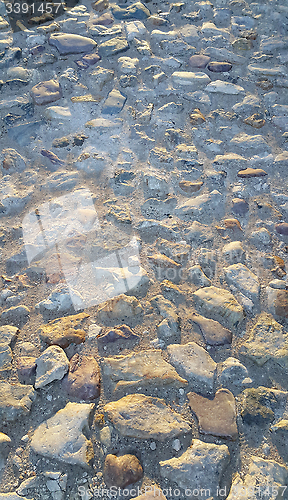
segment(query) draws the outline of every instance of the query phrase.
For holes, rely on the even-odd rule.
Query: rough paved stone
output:
[[[0,470],[4,468],[6,463],[7,458],[10,450],[11,444],[11,440],[9,436],[1,432],[0,433]]]
[[[69,402],[64,408],[60,410],[53,416],[38,426],[34,432],[31,441],[31,448],[36,453],[53,460],[59,460],[66,463],[87,467],[94,454],[93,449],[92,442],[85,437],[83,430],[87,431],[89,416],[94,406],[93,404],[82,404]]]
[[[216,499],[217,493],[217,489],[223,473],[229,462],[230,457],[227,445],[218,445],[211,443],[205,443],[197,439],[192,439],[192,445],[179,457],[166,460],[159,463],[160,467],[160,473],[162,477],[176,482],[179,487],[191,491],[198,489],[206,490],[210,498]]]
[[[30,92],[33,100],[36,104],[41,105],[47,104],[58,100],[62,97],[62,93],[61,88],[58,81],[54,80],[45,81],[41,82],[33,87]]]
[[[122,8],[115,4],[112,4],[111,7],[112,13],[115,19],[124,20],[129,19],[143,20],[147,19],[150,15],[150,11],[149,10],[145,5],[140,2],[137,2],[133,4],[126,8]]]
[[[228,243],[223,247],[222,252],[225,259],[231,264],[238,263],[245,259],[245,251],[240,241],[233,241],[229,243]]]
[[[140,303],[136,297],[128,296],[122,294],[108,302],[104,306],[100,307],[97,314],[100,321],[104,322],[111,320],[123,321],[123,322],[129,318],[139,315],[144,311]]]
[[[249,378],[247,369],[237,358],[229,357],[221,364],[217,366],[218,372],[218,378],[220,383],[223,387],[227,388],[235,394],[234,389],[241,388],[247,384],[251,384],[252,380]]]
[[[189,322],[198,326],[206,342],[210,345],[214,345],[231,344],[232,340],[232,335],[231,331],[224,327],[218,322],[204,317],[196,313],[192,313],[189,317]]]
[[[278,410],[286,404],[288,393],[283,391],[268,388],[261,386],[254,388],[248,388],[243,391],[243,396],[241,416],[244,422],[250,425],[254,424],[258,425],[262,425],[273,421],[275,416],[274,412]]]
[[[217,80],[208,84],[206,88],[205,89],[206,92],[213,93],[218,93],[232,95],[236,95],[241,94],[244,92],[244,88],[238,85],[229,82],[225,82],[221,80]]]
[[[162,442],[167,440],[189,432],[190,428],[189,424],[178,414],[170,409],[163,399],[150,397],[140,394],[133,394],[124,397],[118,401],[109,403],[105,405],[104,410],[105,415],[112,423],[117,430],[122,436],[140,439],[155,439]]]
[[[80,313],[80,314],[68,316],[56,319],[51,321],[46,324],[41,326],[39,331],[41,340],[46,343],[50,345],[57,345],[65,349],[69,344],[73,343],[77,344],[81,343],[85,341],[86,333],[81,327],[85,321],[89,316],[88,314],[84,313]]]
[[[123,52],[129,49],[129,45],[125,37],[116,37],[102,43],[98,46],[98,50],[99,54],[102,59],[108,56],[117,54],[118,53]]]
[[[7,370],[11,370],[12,368],[12,353],[11,349],[8,345],[4,343],[0,343],[0,371]]]
[[[243,496],[243,492],[255,492],[250,494],[249,495],[249,499],[253,500],[257,498],[265,497],[267,500],[271,500],[275,499],[275,491],[279,499],[280,499],[285,491],[285,486],[287,481],[288,471],[287,467],[279,464],[273,460],[268,460],[255,456],[251,456],[251,460],[248,472],[245,476],[243,481],[238,473],[237,474],[232,483],[230,492],[226,500],[240,500]]]
[[[15,384],[11,384],[5,381],[0,381],[0,416],[2,421],[12,422],[28,414],[31,408],[33,402],[36,396],[36,394],[32,386],[28,385]]]
[[[91,38],[85,37],[80,35],[67,33],[55,33],[50,36],[49,40],[49,44],[56,47],[60,54],[67,54],[84,53],[91,52],[98,44]]]
[[[16,492],[11,492],[9,493],[0,493],[0,500],[29,500],[28,498],[21,495],[20,497]]]
[[[103,371],[105,378],[109,377],[113,384],[115,391],[121,390],[134,391],[145,386],[149,392],[149,388],[158,387],[169,387],[178,388],[187,385],[187,381],[179,376],[175,369],[163,359],[161,350],[149,350],[136,353],[132,353],[125,356],[120,355],[114,358],[107,357],[103,361]]]
[[[214,393],[214,383],[215,381],[217,364],[213,360],[207,351],[197,344],[193,342],[191,342],[184,345],[177,344],[169,345],[167,349],[169,355],[169,359],[172,365],[178,370],[180,374],[183,374],[192,388],[199,393],[204,395]]]
[[[86,401],[91,401],[100,396],[100,371],[97,361],[91,356],[84,356],[77,353],[70,359],[70,363],[68,375],[63,379],[63,386],[69,395],[75,398]]]
[[[67,372],[69,368],[69,362],[63,349],[56,345],[52,345],[45,350],[36,360],[36,375],[35,388],[38,389],[43,387],[55,380],[61,380]]]
[[[214,400],[212,400],[205,398],[195,393],[188,393],[187,395],[191,409],[196,415],[199,422],[199,429],[201,433],[224,437],[229,437],[235,440],[238,434],[236,419],[236,406],[233,394],[228,389],[219,389],[215,394]]]
[[[126,101],[126,97],[117,90],[113,89],[108,95],[108,96],[103,106],[102,110],[102,114],[111,114],[109,115],[118,114],[122,109]]]
[[[232,285],[239,289],[243,294],[255,301],[259,300],[260,286],[259,281],[256,275],[243,264],[242,263],[238,263],[230,266],[224,269],[226,280],[229,285]]]
[[[118,457],[112,454],[108,454],[105,459],[103,473],[104,480],[107,486],[109,487],[113,486],[119,488],[124,488],[142,479],[143,475],[143,469],[140,462],[135,455],[129,454],[122,455]]]
[[[30,312],[29,308],[26,306],[21,305],[19,306],[11,307],[11,308],[4,310],[1,314],[0,319],[1,323],[5,325],[9,324],[17,326],[22,326],[28,321]]]
[[[193,297],[197,308],[203,315],[220,322],[221,323],[225,322],[226,325],[231,329],[244,319],[244,312],[242,306],[237,302],[235,298],[229,291],[212,286],[210,287],[203,288],[193,293]]]
[[[283,326],[276,322],[272,315],[265,312],[262,312],[258,317],[256,323],[252,329],[248,340],[241,346],[240,350],[241,354],[246,356],[254,361],[257,365],[261,366],[270,359],[281,366],[283,369],[288,370],[288,334],[284,332]]]
[[[193,72],[177,71],[172,74],[172,80],[174,84],[174,85],[179,86],[189,87],[189,91],[191,88],[196,90],[199,86],[203,86],[210,82],[210,79],[206,73],[200,72]]]

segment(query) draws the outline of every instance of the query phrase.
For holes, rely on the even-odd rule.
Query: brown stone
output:
[[[193,314],[189,317],[189,321],[197,325],[199,328],[206,342],[210,345],[214,345],[231,344],[232,340],[232,335],[231,331],[224,327],[218,322],[211,319],[208,319],[196,313],[191,313]]]
[[[69,395],[80,400],[91,401],[100,396],[100,371],[97,361],[91,356],[81,356],[77,353],[70,359],[70,366],[67,378],[63,379],[63,385]]]
[[[242,230],[240,223],[237,219],[231,218],[224,220],[224,224],[227,229],[234,229],[238,228],[238,229]]]
[[[41,82],[33,87],[30,92],[32,98],[35,103],[39,105],[47,104],[58,100],[62,97],[62,93],[61,88],[58,81],[53,80],[49,80]]]
[[[277,223],[279,224],[275,224],[275,229],[277,233],[283,235],[287,236],[288,234],[288,223]]]
[[[238,177],[243,178],[262,177],[268,175],[263,169],[257,168],[255,169],[251,168],[247,168],[243,170],[240,170],[237,175]]]
[[[234,396],[228,389],[221,389],[217,391],[213,400],[204,397],[192,392],[187,394],[189,400],[189,404],[192,410],[196,415],[198,419],[200,432],[206,434],[211,434],[215,436],[225,437],[229,437],[235,440],[238,434],[236,419],[236,408]]]
[[[135,483],[140,480],[143,476],[143,469],[140,462],[135,455],[128,454],[117,457],[116,455],[111,454],[107,455],[105,460],[103,474],[105,483],[109,487],[114,486],[120,488],[124,488],[131,484]]]
[[[265,121],[260,114],[256,113],[248,117],[243,122],[253,127],[258,129],[263,127],[264,126],[266,122]]]
[[[186,194],[190,195],[200,190],[203,185],[203,182],[201,181],[195,182],[183,180],[179,182],[179,186]]]
[[[86,333],[81,327],[85,319],[89,317],[89,315],[85,313],[80,313],[80,314],[59,318],[51,321],[46,325],[41,326],[39,331],[41,340],[45,342],[50,345],[57,345],[63,348],[65,348],[72,343],[79,344],[84,342],[86,337]]]

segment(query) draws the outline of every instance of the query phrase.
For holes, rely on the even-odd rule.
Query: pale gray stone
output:
[[[240,351],[241,354],[253,360],[257,365],[262,366],[270,359],[281,366],[283,369],[288,370],[288,334],[284,332],[284,329],[282,325],[276,322],[272,315],[265,312],[262,312],[258,317],[256,323],[250,332],[249,339],[241,346]]]
[[[224,269],[226,280],[229,285],[233,285],[235,287],[245,295],[255,301],[259,300],[260,286],[259,281],[257,276],[250,271],[245,265],[241,263],[237,263],[230,266]]]
[[[245,252],[241,242],[239,241],[233,241],[229,243],[228,243],[223,247],[222,252],[225,259],[227,261],[231,264],[238,263],[242,262],[244,260],[245,256]]]
[[[277,495],[279,499],[282,498],[286,488],[285,487],[288,475],[288,470],[286,466],[278,464],[275,460],[268,460],[255,456],[251,456],[251,459],[248,472],[245,476],[243,481],[238,473],[234,479],[227,500],[240,500],[243,496],[243,492],[249,492],[249,498],[253,499],[264,497],[268,500],[272,500],[276,498],[274,493],[277,491]]]
[[[5,381],[0,381],[0,416],[2,421],[12,422],[20,418],[29,414],[33,401],[35,400],[36,394],[32,386],[31,385],[11,384]]]
[[[10,450],[11,444],[11,440],[9,436],[1,432],[0,433],[0,470],[4,468],[6,463],[7,458]]]
[[[205,491],[206,498],[216,498],[222,475],[226,468],[230,460],[228,448],[226,445],[218,445],[211,443],[206,443],[194,438],[191,445],[180,457],[166,460],[159,463],[161,476],[177,483],[179,487],[190,491],[197,490]]]
[[[206,213],[215,210],[215,208],[220,206],[223,201],[222,194],[216,190],[211,191],[213,192],[203,194],[198,196],[194,198],[191,198],[184,202],[180,202],[175,209],[175,213],[178,217],[183,218],[189,218],[193,216],[199,217],[204,212]]]
[[[205,395],[214,393],[214,385],[216,374],[217,365],[206,350],[194,342],[191,342],[184,345],[177,344],[169,345],[167,349],[169,355],[169,359],[171,363],[188,381],[194,391]]]
[[[83,433],[89,428],[89,417],[94,405],[92,404],[82,404],[69,402],[64,408],[60,410],[53,416],[38,426],[34,432],[31,441],[31,448],[36,453],[53,460],[59,460],[66,463],[87,467],[94,454],[91,441],[87,439]]]
[[[69,362],[64,350],[60,347],[56,345],[52,345],[45,350],[36,360],[36,375],[35,388],[39,389],[56,380],[61,380],[68,371],[69,367]]]
[[[122,436],[140,439],[155,439],[162,442],[168,439],[171,439],[190,432],[190,425],[180,415],[169,408],[163,399],[153,397],[149,397],[142,394],[133,394],[124,397],[117,401],[106,404],[104,408],[104,414]]]
[[[215,320],[225,324],[230,329],[234,327],[244,319],[244,313],[243,309],[232,294],[229,291],[212,286],[208,287],[202,288],[193,293],[193,297],[197,308],[201,314]]]
[[[206,73],[200,72],[175,71],[172,75],[172,81],[175,86],[183,86],[193,90],[197,90],[198,88],[208,84],[211,81],[209,77]]]
[[[237,95],[243,93],[244,93],[244,88],[238,85],[220,80],[216,80],[208,84],[206,88],[205,89],[206,92],[212,93],[216,93],[233,95]]]
[[[202,269],[200,265],[194,265],[188,269],[188,273],[189,277],[193,284],[197,285],[202,287],[209,286],[212,284],[210,279],[206,276]]]

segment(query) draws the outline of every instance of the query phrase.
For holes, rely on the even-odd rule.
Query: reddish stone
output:
[[[124,488],[142,479],[143,475],[143,469],[139,461],[136,456],[129,454],[118,457],[116,455],[108,454],[105,460],[103,473],[105,482],[108,487],[113,487]]]
[[[189,404],[192,410],[196,415],[199,421],[200,432],[222,437],[229,437],[235,440],[238,434],[236,419],[236,406],[233,394],[227,389],[221,389],[217,391],[213,400],[208,399],[196,393],[188,393],[187,396],[189,400]]]
[[[98,364],[94,358],[90,356],[81,356],[77,353],[71,358],[68,376],[63,381],[64,387],[70,396],[83,400],[88,400],[88,401],[96,399],[100,394],[100,370]]]

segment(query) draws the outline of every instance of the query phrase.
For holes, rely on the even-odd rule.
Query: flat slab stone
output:
[[[62,93],[61,88],[58,81],[54,80],[49,80],[41,82],[33,87],[30,92],[32,98],[35,103],[39,105],[47,104],[58,100],[62,97]]]
[[[169,387],[178,388],[187,385],[187,381],[179,376],[175,369],[163,359],[161,350],[148,350],[137,353],[133,353],[126,356],[119,356],[112,358],[104,358],[103,363],[103,371],[105,378],[109,377],[112,382],[115,391],[120,390],[131,390],[136,391],[138,387],[147,387],[148,391],[150,387]]]
[[[288,334],[284,332],[284,329],[282,325],[276,322],[272,315],[265,312],[262,312],[258,317],[256,323],[252,329],[248,340],[241,346],[240,351],[241,354],[253,360],[257,365],[262,366],[270,359],[281,366],[283,369],[288,370]]]
[[[0,381],[0,417],[2,421],[12,422],[28,414],[31,408],[32,404],[35,399],[36,394],[32,385],[11,384],[5,381]]]
[[[107,99],[104,103],[102,110],[102,114],[111,114],[109,115],[117,114],[121,111],[125,104],[127,98],[122,93],[115,89],[113,89],[108,95]]]
[[[218,190],[214,190],[209,193],[205,193],[196,197],[190,198],[186,201],[182,202],[179,202],[174,211],[177,216],[181,218],[185,218],[193,216],[200,216],[204,212],[210,211],[215,209],[223,199],[221,194]]]
[[[265,151],[270,153],[270,148],[266,142],[264,137],[261,135],[249,135],[245,133],[241,133],[231,138],[230,144],[232,147],[236,147],[242,150],[247,150],[252,149],[250,150],[256,153],[259,152],[263,153]]]
[[[218,445],[211,443],[206,443],[194,438],[191,445],[181,456],[159,462],[161,476],[177,483],[178,486],[188,491],[199,490],[205,491],[207,494],[206,498],[217,499],[217,491],[222,475],[228,464],[230,459],[228,448],[226,445]]]
[[[225,82],[221,80],[217,80],[210,83],[209,84],[205,89],[206,92],[213,93],[219,93],[232,95],[236,95],[244,93],[244,88],[238,85],[233,84],[229,82]]]
[[[212,345],[216,345],[231,344],[232,340],[232,335],[231,331],[224,327],[218,322],[211,319],[206,318],[196,313],[192,313],[189,317],[189,321],[193,324],[196,324],[199,328],[207,344]]]
[[[98,52],[101,58],[102,58],[122,52],[124,52],[129,49],[129,44],[126,38],[122,37],[116,37],[107,41],[100,44],[99,44],[98,48]]]
[[[212,286],[200,289],[193,293],[193,297],[197,308],[199,312],[208,317],[226,325],[231,329],[244,319],[244,312],[242,307],[235,298],[229,291]]]
[[[183,374],[195,391],[205,395],[214,393],[214,387],[217,365],[206,350],[194,342],[191,342],[184,345],[176,344],[171,344],[167,346],[168,356],[169,354],[169,360],[174,367],[178,370],[180,374]]]
[[[80,314],[68,316],[56,319],[51,321],[46,324],[41,326],[39,330],[41,340],[46,343],[50,345],[57,345],[63,348],[65,348],[72,343],[78,344],[85,341],[86,333],[81,327],[85,322],[89,315],[85,313],[80,313]]]
[[[236,406],[233,394],[227,389],[221,389],[216,392],[213,400],[203,397],[198,394],[192,392],[187,394],[190,407],[197,417],[199,422],[199,429],[202,434],[210,434],[215,436],[226,437],[236,439],[238,432],[236,421]]]
[[[94,455],[92,442],[86,438],[82,431],[89,427],[89,417],[94,405],[92,404],[82,404],[69,402],[63,409],[59,410],[56,414],[39,425],[34,432],[31,441],[31,447],[34,452],[48,458],[55,460],[59,460],[66,463],[87,467]]]
[[[60,54],[65,54],[82,53],[91,52],[98,44],[91,38],[85,37],[80,35],[67,33],[53,33],[49,38],[49,44],[56,47]]]
[[[268,460],[255,456],[251,456],[251,460],[248,472],[243,480],[238,473],[233,480],[227,500],[237,500],[243,497],[244,492],[256,492],[249,498],[262,498],[266,497],[267,500],[271,500],[274,498],[278,498],[271,492],[276,491],[279,498],[284,498],[282,494],[285,492],[288,474],[288,470],[286,466],[279,464],[273,460]]]
[[[190,425],[178,414],[169,408],[163,399],[153,397],[149,397],[141,394],[133,394],[124,397],[117,401],[109,403],[104,407],[105,418],[106,416],[121,435],[125,437],[130,437],[140,439],[155,439],[162,442],[186,433],[190,432]]]
[[[199,87],[206,85],[211,81],[209,77],[206,73],[200,72],[191,72],[181,71],[177,71],[172,74],[172,80],[174,85],[179,86],[189,86],[195,88],[195,90]]]
[[[232,285],[239,289],[244,295],[250,298],[254,301],[256,301],[259,299],[260,287],[259,281],[257,276],[248,269],[245,265],[241,263],[237,263],[230,266],[224,269],[226,280],[229,285]]]
[[[0,500],[29,500],[28,498],[21,495],[20,497],[16,492],[12,492],[10,493],[1,493],[0,496]]]

